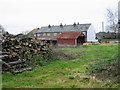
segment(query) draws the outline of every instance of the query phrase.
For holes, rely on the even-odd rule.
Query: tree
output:
[[[0,30],[3,35],[5,32],[5,30],[1,24],[0,26]]]
[[[4,30],[3,26],[1,25],[0,24],[0,29]]]
[[[107,28],[108,31],[111,31],[116,33],[117,31],[117,27],[118,17],[118,13],[117,9],[114,9],[114,10],[110,8],[108,8],[107,11],[107,19],[108,23]]]
[[[0,39],[3,39],[3,36],[6,32],[2,25],[0,25]]]

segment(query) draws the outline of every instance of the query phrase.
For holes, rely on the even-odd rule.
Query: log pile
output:
[[[20,73],[27,70],[32,70],[32,68],[28,67],[29,65],[29,61],[28,59],[29,55],[34,55],[32,56],[40,54],[44,55],[45,54],[49,54],[48,56],[50,57],[51,56],[50,53],[49,45],[43,42],[42,42],[35,40],[31,39],[33,38],[28,38],[18,39],[18,38],[14,36],[10,36],[9,33],[1,44],[2,50],[0,53],[0,57],[2,60],[1,59],[0,64],[2,61],[2,69],[3,73],[5,71],[9,71],[14,74]]]
[[[83,46],[93,45],[100,44],[99,42],[95,42],[91,43],[83,43]]]

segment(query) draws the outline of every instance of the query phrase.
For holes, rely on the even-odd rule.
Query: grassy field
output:
[[[2,84],[3,88],[115,88],[119,87],[118,83],[117,83],[109,78],[110,79],[103,80],[99,79],[94,76],[88,73],[92,73],[91,72],[89,69],[90,65],[96,65],[96,67],[100,65],[103,65],[104,67],[105,63],[101,63],[99,62],[107,61],[111,62],[115,61],[118,55],[118,45],[116,44],[100,44],[96,45],[82,46],[75,48],[58,48],[55,50],[62,52],[64,52],[66,56],[63,57],[63,59],[61,55],[61,60],[56,60],[45,66],[35,68],[33,71],[27,71],[17,75],[13,75],[10,73],[4,73],[2,77]],[[68,57],[69,56],[71,57]]]

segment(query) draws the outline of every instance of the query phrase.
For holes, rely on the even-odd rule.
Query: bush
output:
[[[47,55],[38,54],[40,55],[31,56],[31,54],[28,58],[29,61],[31,66],[43,66],[49,63],[55,59],[49,58],[50,57],[46,54]]]
[[[95,75],[98,79],[101,78],[103,80],[105,80],[109,78],[110,79],[111,78],[112,80],[113,77],[117,77],[118,76],[117,73],[117,69],[116,64],[117,66],[116,62],[117,64],[117,60],[110,58],[112,59],[105,60],[101,60],[93,64],[90,64],[87,68],[87,73],[88,71],[90,75]]]

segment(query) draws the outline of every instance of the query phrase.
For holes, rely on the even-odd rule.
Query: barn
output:
[[[57,39],[57,42],[58,46],[76,46],[84,43],[85,41],[85,35],[80,32],[64,32],[60,33]]]

